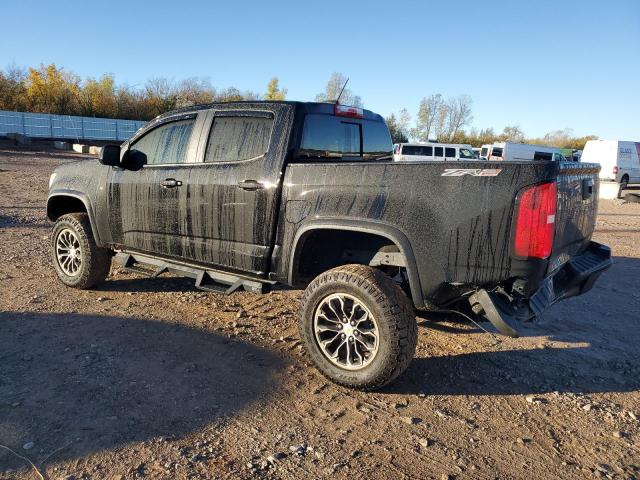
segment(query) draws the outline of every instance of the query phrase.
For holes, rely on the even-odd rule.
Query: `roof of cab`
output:
[[[217,107],[224,107],[224,109],[229,109],[235,106],[245,108],[258,108],[263,105],[278,104],[292,105],[298,111],[302,113],[334,114],[334,102],[304,102],[296,101],[248,100],[245,101],[219,102],[189,106],[167,112],[156,117],[151,122],[178,114],[186,114],[202,110],[213,109]],[[383,117],[369,110],[363,109],[363,118],[371,120],[383,121]]]

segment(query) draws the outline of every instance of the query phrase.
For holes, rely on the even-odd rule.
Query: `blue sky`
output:
[[[519,125],[530,137],[570,126],[576,135],[596,134],[604,138],[620,138],[640,141],[640,0],[557,0],[515,1],[511,0],[387,1],[282,1],[259,2],[165,1],[56,2],[23,0],[3,4],[0,43],[0,67],[14,62],[22,67],[54,62],[84,77],[113,73],[117,81],[139,86],[151,77],[208,77],[215,87],[235,86],[242,90],[263,91],[271,76],[278,76],[290,99],[311,100],[322,90],[332,71],[339,71],[350,77],[349,87],[362,98],[366,107],[384,115],[405,107],[414,115],[421,98],[435,92],[449,95],[468,94],[473,98],[474,126],[501,129],[506,125]]]

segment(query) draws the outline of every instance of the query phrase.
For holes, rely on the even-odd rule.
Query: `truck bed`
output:
[[[302,229],[323,222],[363,225],[370,223],[406,238],[419,276],[420,290],[425,304],[442,304],[457,294],[451,289],[452,285],[492,286],[514,277],[527,277],[529,292],[535,291],[547,272],[550,260],[518,260],[511,256],[512,226],[516,196],[525,187],[558,179],[558,207],[554,248],[550,263],[556,268],[571,255],[585,248],[592,234],[597,205],[597,165],[550,162],[479,162],[328,162],[289,164],[286,169],[277,245],[290,245]],[[286,276],[290,266],[286,257],[279,264],[279,276]],[[583,188],[589,187],[591,192],[583,199]]]

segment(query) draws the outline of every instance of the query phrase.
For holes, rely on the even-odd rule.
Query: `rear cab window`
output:
[[[393,145],[385,122],[361,118],[351,118],[319,113],[308,113],[305,118],[301,142],[297,155],[304,158],[320,158],[354,160],[363,160],[390,159],[393,151]],[[405,154],[407,146],[403,146],[401,154]]]

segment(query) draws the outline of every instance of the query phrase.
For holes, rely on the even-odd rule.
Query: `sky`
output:
[[[3,3],[0,42],[0,68],[13,64],[26,67],[54,63],[83,77],[114,73],[117,82],[141,87],[149,78],[162,77],[178,80],[190,77],[208,77],[214,87],[264,92],[269,79],[276,75],[292,100],[313,100],[335,70],[349,77],[349,88],[363,99],[365,107],[383,115],[407,108],[414,118],[421,98],[437,92],[448,97],[467,93],[473,100],[473,127],[500,130],[507,125],[517,125],[530,137],[569,127],[578,135],[596,134],[602,138],[640,141],[640,0],[518,0],[378,1],[374,0],[270,1],[126,1],[92,2],[71,0],[62,2],[21,0]]]

